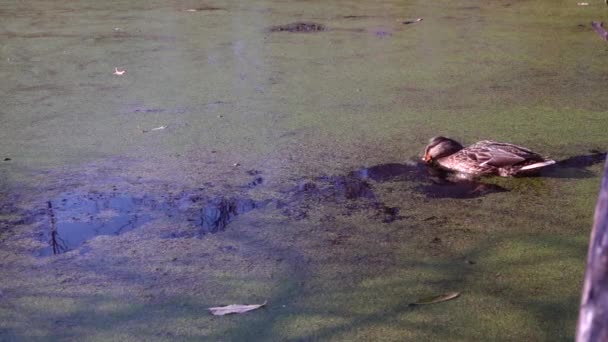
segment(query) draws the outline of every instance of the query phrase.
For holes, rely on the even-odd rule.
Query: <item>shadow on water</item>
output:
[[[406,164],[383,164],[359,170],[352,173],[353,176],[367,179],[371,179],[377,182],[396,181],[410,181],[422,184],[416,186],[415,190],[430,198],[451,198],[464,199],[480,197],[493,193],[509,191],[506,189],[494,184],[486,184],[479,180],[469,179],[456,179],[450,178],[450,174],[443,171],[431,168],[422,163],[412,163]]]
[[[595,150],[589,150],[590,154],[574,156],[557,162],[553,165],[543,168],[538,176],[544,177],[559,178],[586,178],[595,177],[594,173],[586,169],[588,167],[599,164],[604,163],[606,159],[606,153]]]
[[[175,231],[162,238],[182,238],[201,237],[209,233],[222,232],[237,216],[259,209],[263,209],[272,204],[288,218],[298,220],[307,219],[311,204],[336,205],[342,208],[341,215],[348,216],[360,211],[371,211],[371,218],[387,224],[407,217],[400,214],[401,208],[386,206],[374,190],[374,184],[389,182],[409,182],[414,184],[413,189],[429,198],[469,199],[509,191],[505,188],[474,179],[455,179],[448,173],[431,168],[422,163],[412,161],[402,164],[396,163],[382,164],[356,170],[344,175],[320,176],[310,180],[302,179],[297,186],[283,192],[284,199],[275,198],[256,201],[250,198],[229,195],[210,197],[201,189],[185,191],[174,195],[156,195],[135,196],[125,193],[63,193],[48,202],[46,226],[51,228],[44,234],[50,246],[39,252],[41,256],[59,254],[77,248],[86,241],[98,235],[118,235],[135,229],[153,220],[163,217],[176,221],[188,223],[188,229],[180,232]],[[607,154],[591,150],[591,154],[572,157],[558,162],[542,171],[541,177],[572,178],[584,178],[593,176],[592,172],[584,168],[604,162]],[[252,181],[240,188],[250,190],[265,183],[260,171],[252,170],[247,173],[253,177]]]
[[[339,202],[346,200],[359,199],[373,200],[377,198],[369,181],[380,183],[405,181],[419,183],[414,189],[430,198],[460,198],[464,199],[478,197],[497,192],[504,192],[508,190],[497,185],[484,183],[480,180],[462,179],[451,178],[449,173],[429,167],[422,163],[410,162],[405,164],[394,163],[382,164],[360,169],[343,176],[329,176],[319,177],[312,181],[301,183],[295,193],[296,197],[306,196],[309,198],[313,197],[319,200],[333,200]]]

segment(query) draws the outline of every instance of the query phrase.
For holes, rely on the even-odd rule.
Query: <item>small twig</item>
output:
[[[52,203],[51,201],[47,201],[48,210],[50,218],[51,224],[51,229],[52,231],[56,231],[56,220],[55,215],[53,209]]]
[[[53,254],[58,254],[66,250],[65,243],[59,238],[57,228],[56,222],[56,218],[51,201],[47,201],[47,206],[51,224],[51,238],[49,242],[51,243],[53,250]]]

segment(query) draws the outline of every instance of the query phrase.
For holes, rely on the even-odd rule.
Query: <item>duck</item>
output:
[[[541,168],[555,164],[554,160],[545,158],[539,154],[532,151],[527,148],[509,143],[500,142],[491,140],[483,140],[466,147],[455,140],[442,136],[437,136],[430,139],[424,151],[423,161],[428,164],[466,176],[489,176],[496,175],[504,177],[523,176],[537,174]]]

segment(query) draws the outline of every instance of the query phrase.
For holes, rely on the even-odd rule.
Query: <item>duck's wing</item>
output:
[[[528,160],[540,160],[542,157],[526,148],[511,144],[492,141],[481,141],[470,147],[468,153],[473,154],[480,166],[485,166],[504,167],[518,164]],[[470,159],[473,156],[469,156]]]

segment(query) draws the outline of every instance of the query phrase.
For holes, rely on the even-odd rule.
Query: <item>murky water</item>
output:
[[[592,29],[589,22],[601,19],[604,3],[581,6],[567,1],[405,1],[343,1],[111,2],[13,2],[0,5],[0,89],[3,93],[0,125],[0,340],[174,340],[178,339],[209,340],[571,340],[574,333],[587,240],[607,141],[606,61],[608,46]],[[418,161],[427,139],[441,133],[467,144],[483,139],[497,139],[526,146],[559,161],[534,178],[461,180],[428,168]],[[261,303],[268,300],[267,308],[240,316],[216,319],[206,315],[206,307],[235,303]],[[419,308],[406,306],[418,298],[452,291],[463,292],[455,301]]]

